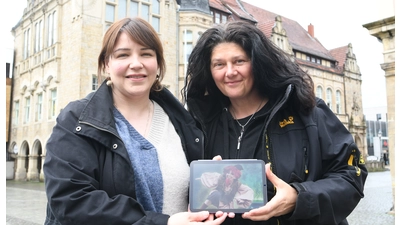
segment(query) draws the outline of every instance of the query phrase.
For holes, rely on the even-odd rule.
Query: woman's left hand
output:
[[[287,214],[293,211],[295,207],[298,194],[296,190],[288,184],[276,176],[270,169],[270,164],[266,164],[266,174],[268,179],[276,188],[276,195],[264,206],[247,212],[242,215],[243,218],[248,219],[255,221],[264,221],[269,219],[275,217]]]

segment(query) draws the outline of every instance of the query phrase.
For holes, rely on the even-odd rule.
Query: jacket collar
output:
[[[107,86],[105,81],[103,82],[97,91],[93,93],[88,95],[84,100],[88,101],[81,114],[79,118],[79,122],[83,122],[91,124],[99,128],[104,129],[115,129],[115,123],[113,115],[113,108],[114,108],[112,96],[112,91],[111,87]]]
[[[204,126],[204,123],[208,123],[208,122],[213,120],[215,116],[219,115],[224,108],[228,106],[226,100],[221,96],[212,96],[206,95],[199,98],[189,98],[187,103],[188,105],[189,111],[198,122]],[[273,110],[271,113],[271,115],[275,114],[276,112],[287,104],[289,98],[295,87],[290,83],[286,88],[285,92],[283,93],[275,99],[270,100],[274,101]]]

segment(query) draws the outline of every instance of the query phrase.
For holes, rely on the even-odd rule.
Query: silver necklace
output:
[[[240,144],[244,133],[244,129],[248,124],[254,116],[256,112],[260,109],[261,106],[263,101],[261,101],[260,104],[256,110],[251,116],[247,122],[243,125],[237,120],[239,119],[236,119],[236,116],[233,108],[232,107],[232,112],[235,118],[234,118],[235,120],[241,128],[240,136],[238,138],[237,150],[241,149],[240,148]]]
[[[147,136],[147,132],[149,125],[149,123],[151,115],[150,116],[152,109],[151,111],[153,103],[153,102],[154,101],[150,100],[149,108],[148,112],[147,121],[145,129],[143,136],[145,137]]]

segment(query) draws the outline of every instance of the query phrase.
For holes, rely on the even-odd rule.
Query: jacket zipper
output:
[[[303,164],[304,162],[304,173],[307,174],[309,173],[308,168],[308,160],[309,162],[308,157],[308,152],[306,147],[303,147],[304,155]]]
[[[272,162],[270,154],[269,145],[269,141],[268,134],[266,134],[265,137],[265,145],[267,157],[268,163],[270,163],[270,167],[272,171]]]

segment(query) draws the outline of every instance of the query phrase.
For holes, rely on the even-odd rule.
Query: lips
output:
[[[125,77],[127,78],[138,79],[144,78],[147,76],[145,75],[129,75]]]
[[[237,81],[232,81],[224,82],[228,85],[232,85],[242,82],[239,80]]]

